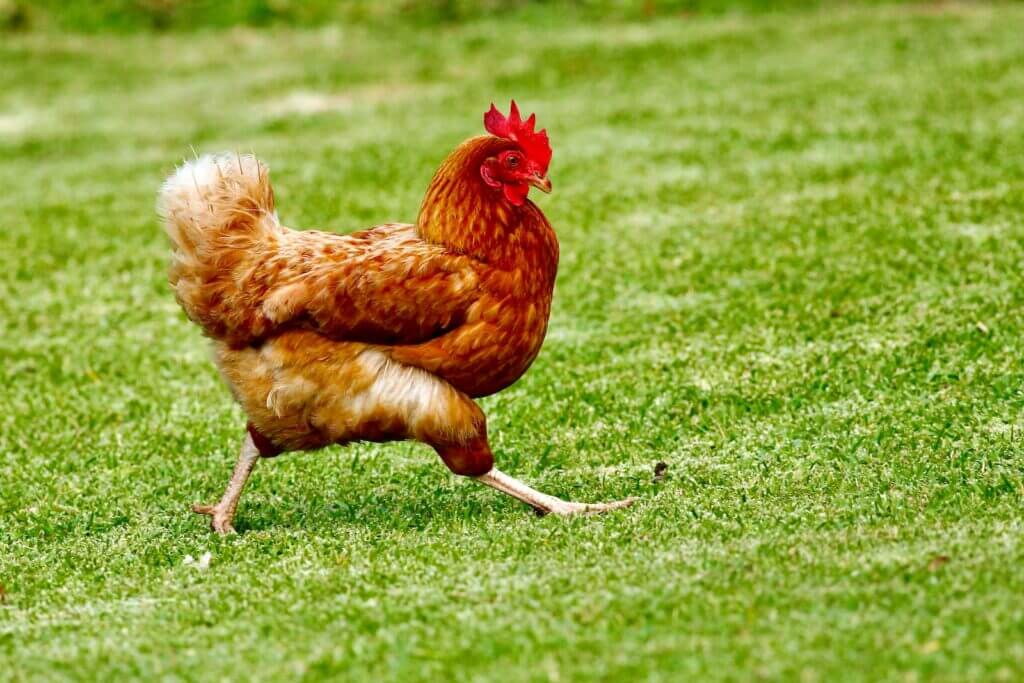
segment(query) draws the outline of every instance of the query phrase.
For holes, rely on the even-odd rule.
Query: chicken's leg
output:
[[[554,514],[562,516],[577,514],[593,514],[628,507],[635,501],[631,498],[605,503],[588,504],[568,501],[540,492],[495,468],[493,454],[487,439],[485,417],[476,404],[462,395],[460,406],[465,409],[462,414],[451,410],[448,414],[448,421],[441,423],[446,429],[432,439],[425,439],[435,448],[446,465],[453,473],[473,478],[482,483],[517,499],[531,506],[540,514]],[[474,437],[452,443],[447,437],[460,431],[475,433]],[[461,425],[455,419],[460,417],[464,420]]]
[[[214,531],[220,534],[235,533],[232,523],[242,490],[260,455],[260,452],[253,440],[251,433],[247,431],[235,466],[227,487],[219,502],[215,505],[208,505],[196,504],[191,507],[194,512],[211,516],[211,526]]]
[[[515,498],[531,506],[540,514],[554,514],[562,516],[577,514],[594,514],[627,507],[633,504],[635,499],[631,498],[605,503],[589,504],[567,501],[538,491],[524,483],[502,472],[496,468],[492,468],[489,472],[474,478],[478,481]]]

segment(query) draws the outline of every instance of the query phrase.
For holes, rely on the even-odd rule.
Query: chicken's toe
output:
[[[211,528],[214,532],[223,535],[236,533],[232,524],[233,518],[233,514],[219,506],[214,505],[194,504],[192,507],[193,512],[210,516],[211,518]]]
[[[213,531],[221,535],[226,535],[235,534],[236,532],[230,520],[225,517],[219,517],[215,515],[211,520],[211,527]]]
[[[580,514],[599,514],[610,511],[630,507],[635,502],[635,498],[630,497],[621,500],[604,503],[582,503],[567,501],[559,501],[563,504],[558,504],[554,505],[550,512],[560,516],[568,516]]]

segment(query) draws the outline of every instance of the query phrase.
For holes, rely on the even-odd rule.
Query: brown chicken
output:
[[[429,185],[416,224],[388,224],[348,235],[288,229],[279,223],[265,165],[249,155],[206,156],[181,166],[162,188],[158,207],[174,249],[169,280],[182,307],[214,342],[214,356],[220,372],[250,420],[239,457],[224,495],[216,505],[195,505],[193,511],[211,516],[214,531],[230,532],[241,491],[258,458],[356,441],[418,440],[432,446],[453,473],[468,476],[523,501],[542,513],[566,514],[600,512],[630,505],[631,499],[602,504],[572,503],[537,491],[496,469],[487,438],[485,415],[472,399],[489,395],[515,383],[537,356],[546,332],[558,260],[558,239],[544,215],[527,197],[530,187],[550,192],[547,170],[552,153],[545,130],[535,131],[535,115],[523,122],[514,102],[507,118],[493,106],[483,117],[488,134],[464,141],[445,160]]]

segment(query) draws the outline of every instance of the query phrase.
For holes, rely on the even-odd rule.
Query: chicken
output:
[[[545,130],[535,131],[535,115],[523,121],[514,101],[507,118],[492,105],[483,118],[488,134],[464,141],[445,159],[428,187],[416,224],[388,224],[347,235],[290,229],[279,223],[266,167],[251,155],[206,156],[184,164],[163,185],[157,205],[174,252],[168,280],[185,312],[212,340],[217,368],[249,419],[240,454],[225,493],[216,505],[195,505],[193,511],[210,516],[215,532],[230,533],[241,492],[258,458],[358,441],[417,440],[432,446],[452,473],[467,476],[523,501],[541,513],[567,514],[601,512],[630,505],[631,499],[601,504],[575,503],[544,494],[495,469],[483,412],[473,400],[499,391],[516,381],[536,358],[546,333],[559,254],[557,238],[542,211],[527,197],[531,187],[550,193],[547,171],[552,152]]]

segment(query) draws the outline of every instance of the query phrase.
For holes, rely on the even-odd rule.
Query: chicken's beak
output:
[[[536,173],[528,180],[529,184],[546,193],[550,193],[552,189],[551,181],[547,176]]]

